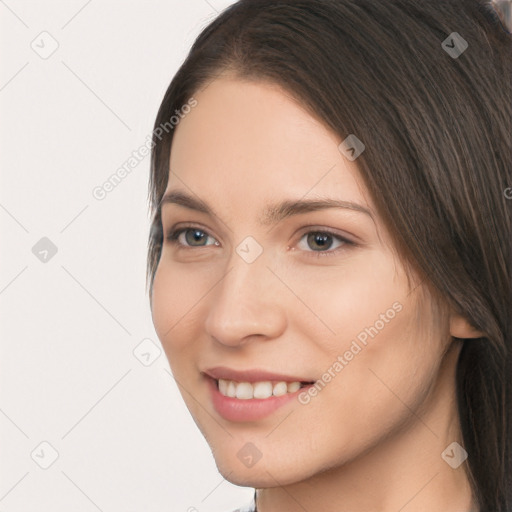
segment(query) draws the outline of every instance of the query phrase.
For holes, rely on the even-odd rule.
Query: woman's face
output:
[[[449,338],[447,321],[433,318],[430,300],[419,300],[425,286],[409,287],[403,267],[395,255],[392,242],[357,172],[357,159],[350,161],[338,147],[343,141],[303,110],[286,93],[271,84],[242,81],[224,75],[193,96],[198,103],[175,127],[167,192],[190,197],[189,207],[178,199],[166,201],[162,208],[164,243],[155,277],[152,299],[153,321],[188,409],[211,447],[220,472],[235,484],[263,487],[303,480],[324,470],[350,463],[407,428],[412,418],[427,407]],[[316,383],[299,389],[291,382]],[[192,203],[206,205],[210,213],[193,207]],[[178,229],[174,242],[164,237]],[[317,204],[311,202],[330,201],[333,207]]]

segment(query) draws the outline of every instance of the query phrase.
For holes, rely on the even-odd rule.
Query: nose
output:
[[[287,289],[267,266],[266,258],[262,255],[255,262],[247,263],[235,252],[230,260],[226,273],[221,281],[212,292],[210,300],[210,305],[205,323],[205,329],[209,335],[223,345],[235,347],[247,343],[256,336],[260,339],[270,339],[279,337],[286,328],[287,318],[283,305],[285,298],[283,294]]]

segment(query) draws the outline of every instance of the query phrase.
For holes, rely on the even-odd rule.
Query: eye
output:
[[[299,241],[299,245],[304,238],[307,247],[314,249],[310,251],[303,247],[299,247],[300,249],[314,257],[318,257],[336,255],[349,246],[355,246],[355,243],[340,235],[328,230],[315,230],[304,233]],[[186,249],[205,247],[212,245],[218,246],[219,242],[209,235],[206,231],[195,225],[183,226],[177,229],[171,228],[165,239],[170,243]],[[332,249],[334,241],[338,241],[338,248]],[[209,238],[215,242],[212,243],[205,243]]]
[[[332,256],[338,255],[340,251],[346,248],[346,246],[354,246],[355,243],[339,235],[327,230],[317,230],[313,231],[309,231],[303,234],[301,241],[305,238],[306,247],[313,248],[312,252],[304,249],[307,253],[311,254],[313,257]],[[339,244],[337,248],[330,250],[333,244],[333,240],[337,240]]]
[[[178,229],[170,231],[166,238],[167,241],[171,243],[186,247],[205,247],[209,245],[218,245],[220,244],[216,241],[212,244],[205,244],[201,243],[210,238],[215,239],[209,236],[207,232],[197,226],[192,226],[188,227],[182,227]],[[180,240],[182,234],[186,235]],[[183,238],[186,243],[183,243]]]

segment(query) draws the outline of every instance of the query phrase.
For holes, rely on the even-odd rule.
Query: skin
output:
[[[154,325],[188,409],[211,447],[219,472],[234,484],[258,488],[258,512],[322,511],[327,512],[421,512],[426,511],[467,512],[475,510],[465,470],[466,463],[453,470],[440,455],[454,441],[462,443],[455,403],[455,367],[461,345],[451,337],[471,338],[481,335],[447,308],[437,308],[426,287],[414,275],[411,288],[391,238],[358,173],[357,160],[351,162],[337,149],[342,140],[298,105],[287,93],[271,83],[246,81],[224,73],[194,95],[199,104],[175,127],[167,191],[179,190],[206,201],[216,214],[210,215],[169,203],[162,208],[163,234],[188,222],[205,232],[205,238],[194,245],[193,231],[179,235],[180,245],[165,241],[154,281],[152,311]],[[202,370],[219,365],[240,369],[257,368],[319,380],[363,329],[373,325],[397,300],[402,308],[306,406],[293,400],[260,422],[230,422],[217,415]],[[260,224],[260,215],[267,202],[318,197],[341,199],[369,208],[373,216],[349,209],[335,208],[295,215],[271,226]],[[251,265],[239,256],[235,248],[249,235],[261,245],[263,252]],[[324,249],[304,235],[328,229],[357,243],[351,246],[332,236]],[[263,454],[255,466],[245,467],[236,454],[249,441]],[[331,256],[315,257],[317,253],[329,251]]]

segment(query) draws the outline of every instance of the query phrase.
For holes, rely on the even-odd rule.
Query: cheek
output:
[[[197,324],[195,311],[208,285],[207,277],[198,272],[191,272],[177,264],[166,261],[165,253],[163,253],[154,278],[152,305],[152,314],[154,326],[158,336],[166,352],[179,351],[186,346],[190,346],[192,331]]]
[[[335,266],[316,266],[306,267],[300,272],[286,276],[297,296],[303,300],[313,314],[304,315],[304,306],[300,303],[294,311],[294,319],[302,322],[302,329],[321,351],[327,354],[338,354],[350,349],[352,340],[368,341],[377,331],[379,337],[405,316],[402,312],[404,305],[409,301],[407,283],[405,276],[397,275],[392,257],[381,252],[360,251],[351,256],[343,263]],[[303,307],[299,316],[299,307]]]
[[[416,295],[419,289],[411,293],[404,273],[395,267],[392,256],[384,257],[381,253],[371,257],[366,256],[352,259],[346,267],[320,269],[325,273],[324,279],[318,279],[318,267],[310,278],[305,273],[301,277],[303,283],[309,282],[308,304],[335,333],[318,328],[319,323],[314,324],[303,321],[302,330],[315,346],[318,374],[326,377],[321,380],[329,381],[319,394],[329,398],[328,402],[339,405],[322,412],[331,416],[345,416],[347,410],[357,410],[361,421],[366,425],[385,411],[391,422],[408,409],[403,404],[414,404],[421,400],[429,386],[442,357],[442,332],[429,329],[433,321],[429,307],[417,304]],[[326,283],[321,288],[318,283]],[[301,293],[306,294],[305,287]]]
[[[425,328],[428,321],[429,311],[418,311],[418,307],[410,298],[401,301],[401,308],[388,323],[375,321],[378,317],[370,315],[359,319],[351,330],[360,333],[341,341],[343,348],[332,351],[330,360],[335,362],[340,354],[343,358],[343,368],[338,372],[333,385],[325,389],[325,403],[336,403],[340,406],[325,411],[331,422],[342,425],[349,435],[357,433],[369,443],[396,428],[413,417],[412,411],[417,412],[435,383],[442,358],[442,348],[441,335]],[[357,411],[357,415],[351,415],[352,421],[347,423],[347,411]],[[382,302],[383,308],[377,310],[378,313],[384,313],[387,300]],[[424,321],[418,324],[417,317],[423,317]],[[359,322],[365,319],[362,327]]]

